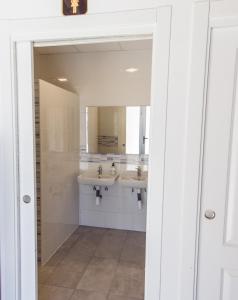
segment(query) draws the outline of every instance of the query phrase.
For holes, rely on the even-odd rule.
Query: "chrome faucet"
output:
[[[142,168],[143,167],[139,166],[137,168],[137,176],[139,179],[142,175]]]
[[[102,175],[103,170],[101,165],[100,164],[97,171],[98,173],[98,174],[99,179]]]

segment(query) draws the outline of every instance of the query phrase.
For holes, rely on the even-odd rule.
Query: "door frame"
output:
[[[7,26],[0,28],[3,45],[3,53],[0,57],[5,72],[0,92],[4,96],[0,99],[3,109],[3,114],[6,118],[2,127],[9,133],[5,140],[6,144],[3,154],[3,167],[8,174],[0,174],[4,194],[9,201],[1,201],[0,224],[4,229],[1,239],[6,240],[6,244],[1,243],[1,265],[3,276],[3,297],[10,300],[20,300],[20,274],[19,211],[19,171],[18,160],[19,156],[18,145],[18,110],[16,82],[16,43],[43,41],[47,44],[53,39],[61,42],[63,37],[69,40],[88,37],[89,40],[98,36],[112,38],[116,36],[152,34],[154,42],[153,49],[153,59],[158,63],[153,65],[153,71],[156,75],[152,83],[152,98],[159,107],[155,106],[151,118],[151,124],[157,124],[153,127],[150,162],[150,188],[148,198],[152,199],[148,208],[147,234],[146,277],[146,300],[169,299],[179,299],[188,300],[195,299],[197,252],[196,242],[198,237],[197,225],[198,209],[198,185],[200,173],[201,153],[201,125],[203,118],[204,92],[206,51],[208,23],[209,1],[194,0],[187,4],[175,1],[155,3],[149,8],[135,10],[131,9],[122,12],[87,15],[79,18],[75,17],[46,18],[27,20],[15,20],[3,23]],[[193,75],[187,82],[187,90],[186,135],[184,150],[185,161],[182,173],[185,179],[183,180],[184,200],[176,203],[175,208],[170,206],[174,204],[173,193],[168,193],[171,176],[167,174],[173,163],[166,160],[172,156],[167,154],[166,149],[171,149],[171,145],[166,146],[168,135],[171,143],[171,127],[168,123],[167,114],[168,109],[170,119],[176,115],[168,105],[168,99],[176,98],[176,90],[181,95],[185,96],[175,81],[178,76],[171,73],[171,69],[177,73],[182,63],[175,60],[182,49],[188,50],[190,56],[189,73]],[[170,225],[175,225],[177,231],[181,233],[174,243],[179,246],[176,253],[171,254],[171,241],[172,237]],[[185,20],[192,13],[191,39],[187,37],[186,33],[181,33],[180,29],[185,30],[184,26],[185,22],[180,26],[181,19]],[[157,77],[163,88],[158,88]],[[157,143],[153,136],[160,136]],[[179,182],[175,187],[178,191]],[[195,101],[188,101],[189,97]],[[156,97],[161,100],[156,102]],[[199,115],[194,112],[199,111]],[[105,25],[109,22],[110,26]]]
[[[115,40],[125,37],[129,38],[135,36],[142,38],[150,34],[153,40],[153,52],[152,89],[151,104],[153,111],[151,118],[151,151],[149,163],[149,184],[147,208],[146,275],[145,286],[146,294],[145,299],[153,299],[155,294],[159,297],[160,270],[162,223],[158,221],[158,211],[160,215],[159,220],[162,220],[163,188],[157,191],[158,182],[162,188],[164,184],[164,166],[158,171],[156,167],[156,162],[165,161],[165,148],[167,101],[170,45],[171,10],[168,6],[154,11],[149,11],[145,22],[140,22],[136,24],[117,25],[109,29],[92,26],[87,30],[72,31],[72,27],[62,33],[55,30],[45,30],[37,28],[35,32],[11,32],[12,65],[12,79],[14,83],[12,87],[13,100],[13,107],[15,114],[15,120],[14,129],[16,134],[15,151],[17,167],[16,182],[18,189],[16,196],[17,201],[16,212],[16,244],[15,253],[18,257],[18,269],[16,275],[16,279],[18,283],[18,291],[15,299],[34,300],[36,296],[37,280],[36,269],[36,225],[29,229],[29,225],[36,223],[36,204],[34,174],[34,119],[33,114],[34,108],[33,85],[33,70],[32,55],[33,43],[52,43],[60,45],[70,44],[74,41],[90,42],[96,38],[100,41]],[[30,204],[24,204],[22,195],[30,195],[32,200]],[[153,226],[157,225],[156,241],[155,243]],[[158,134],[158,126],[160,134],[160,140],[152,137]],[[152,22],[147,23],[149,18],[153,17]],[[158,80],[161,84],[159,90],[157,84]],[[16,58],[20,54],[21,59]],[[29,212],[31,216],[29,221]],[[159,97],[160,101],[156,101]]]

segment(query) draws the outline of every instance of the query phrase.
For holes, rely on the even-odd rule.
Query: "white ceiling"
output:
[[[100,52],[123,51],[149,50],[152,49],[152,40],[147,39],[147,40],[126,41],[120,42],[113,42],[101,43],[87,44],[75,45],[59,46],[39,47],[35,48],[37,53],[41,55],[55,54],[72,53],[87,53]]]

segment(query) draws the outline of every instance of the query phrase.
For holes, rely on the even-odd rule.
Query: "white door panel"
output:
[[[36,246],[36,209],[35,184],[34,180],[35,176],[35,168],[34,141],[33,96],[32,61],[27,58],[31,57],[32,47],[31,42],[22,42],[17,44],[16,54],[17,56],[17,65],[18,79],[17,84],[18,106],[19,141],[19,158],[20,200],[20,240],[21,266],[21,300],[32,300],[36,299]],[[28,204],[23,201],[23,196],[29,196],[31,201]],[[24,73],[24,77],[20,75]]]
[[[238,66],[238,28],[228,28],[226,29],[215,29],[212,34],[209,74],[207,106],[205,132],[204,160],[203,171],[202,194],[201,221],[198,278],[198,300],[238,300],[238,93],[238,82],[237,78]],[[210,209],[216,213],[215,218],[210,220],[205,217],[205,212]]]

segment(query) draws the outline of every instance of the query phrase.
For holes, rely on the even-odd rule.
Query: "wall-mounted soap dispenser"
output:
[[[112,175],[116,175],[117,173],[117,169],[115,163],[116,162],[113,162],[111,168],[111,173]]]

